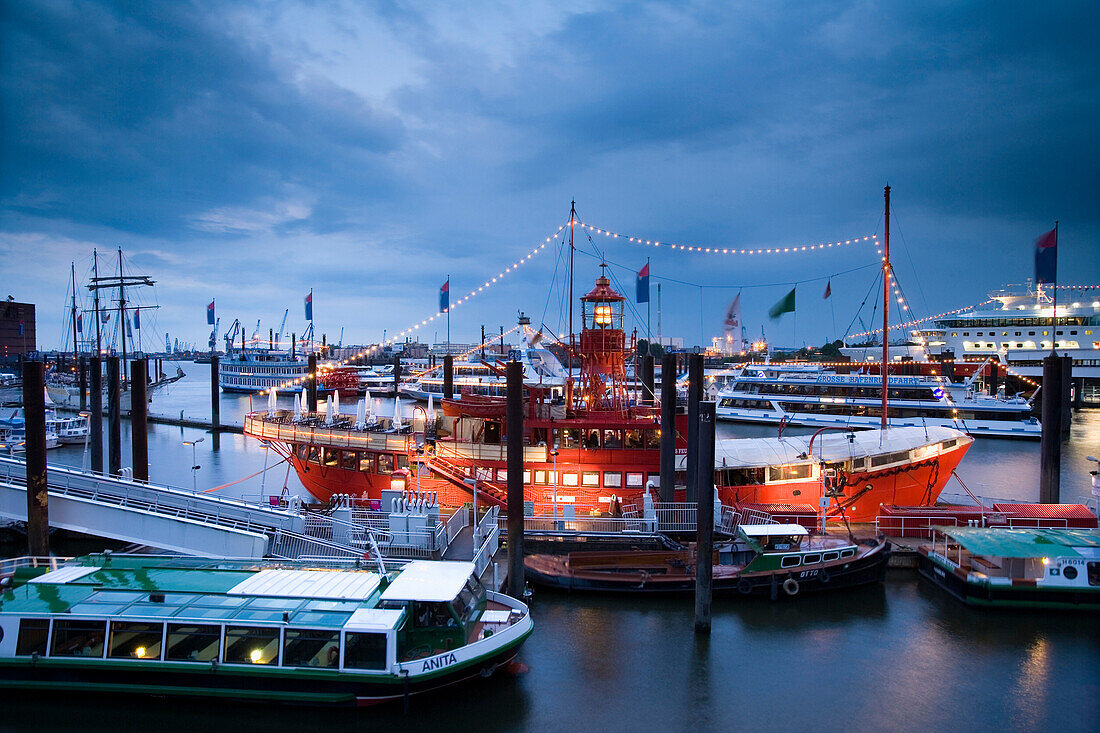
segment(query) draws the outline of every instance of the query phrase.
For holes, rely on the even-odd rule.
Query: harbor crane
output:
[[[286,308],[279,329],[276,331],[275,336],[276,345],[278,345],[281,341],[284,331],[289,312],[289,308]]]
[[[258,319],[255,329],[252,335],[250,340],[253,342],[258,342],[260,335],[260,329],[261,321],[262,320]]]
[[[220,323],[220,315],[216,320],[213,328],[209,337],[209,347],[212,352],[215,348],[217,335],[217,331],[219,327]]]
[[[243,331],[243,329],[239,319],[235,319],[234,321],[227,330],[224,336],[227,354],[232,350],[233,342],[237,335]]]

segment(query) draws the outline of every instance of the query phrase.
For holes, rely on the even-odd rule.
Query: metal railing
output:
[[[499,507],[490,507],[477,527],[477,536],[483,537],[482,543],[475,554],[473,560],[475,567],[475,575],[479,577],[486,569],[499,548],[500,527],[499,529],[500,516]]]
[[[0,559],[0,575],[6,575],[12,573],[16,570],[22,568],[37,568],[41,567],[48,568],[52,571],[57,569],[73,559],[72,557],[36,556],[22,556],[18,557]]]
[[[927,515],[878,515],[875,522],[876,533],[905,537],[925,537],[931,539],[935,526],[960,526],[956,517],[935,517]]]
[[[444,526],[444,530],[448,544],[466,527],[470,525],[470,511],[468,507],[464,505],[460,507],[449,517]]]

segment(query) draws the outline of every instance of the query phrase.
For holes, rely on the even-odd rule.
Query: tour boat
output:
[[[255,393],[270,390],[292,382],[301,385],[309,374],[309,357],[293,351],[251,346],[246,348],[232,348],[219,361],[219,385],[223,392]],[[326,393],[338,390],[345,394],[354,394],[360,391],[360,379],[357,369],[353,367],[336,367],[323,363],[318,365],[318,393]]]
[[[534,627],[527,607],[520,601],[485,589],[476,578],[473,562],[414,561],[395,571],[187,558],[103,554],[83,557],[57,567],[29,567],[33,562],[5,561],[0,600],[0,682],[7,690],[54,690],[232,698],[295,704],[371,704],[428,692],[462,681],[487,677],[511,661]]]
[[[550,390],[551,399],[564,399],[565,386],[570,375],[558,358],[548,349],[537,346],[543,335],[530,328],[530,319],[521,315],[519,321],[522,337],[521,347],[510,352],[509,359],[522,363],[524,383]],[[494,362],[480,361],[457,361],[453,362],[452,397],[460,400],[467,395],[498,397],[506,396],[505,362],[501,359]],[[444,397],[445,379],[439,371],[441,367],[435,366],[416,375],[401,385],[401,392],[417,400],[425,401],[431,396],[438,400]]]
[[[858,542],[850,538],[825,535],[811,536],[802,525],[772,523],[739,525],[735,542],[718,544],[714,550],[712,588],[715,593],[750,595],[769,595],[773,601],[780,595],[794,596],[802,592],[833,590],[881,581],[885,575],[891,545],[883,538]],[[526,577],[535,584],[562,590],[649,594],[694,593],[697,553],[693,545],[682,550],[662,551],[581,551],[562,555],[538,554],[525,556]]]
[[[918,568],[922,576],[968,605],[987,607],[1017,607],[1100,611],[1100,530],[1092,529],[997,527],[968,527],[936,527],[930,544],[919,547]]]
[[[748,364],[737,377],[729,380],[729,386],[718,391],[716,412],[719,419],[752,423],[781,423],[811,427],[834,426],[855,428],[878,427],[881,423],[881,376],[857,374],[840,374],[819,365],[791,364]],[[1042,426],[1031,414],[1031,403],[1023,398],[978,394],[970,382],[954,383],[942,376],[910,376],[888,375],[889,402],[887,426],[948,426],[979,436],[1028,438],[1039,440]]]

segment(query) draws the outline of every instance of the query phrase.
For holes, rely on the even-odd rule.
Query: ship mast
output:
[[[100,312],[99,295],[98,288],[94,288],[94,301],[96,332],[96,357],[101,359],[102,353]],[[98,268],[97,251],[93,248],[93,281],[98,282]]]
[[[121,336],[122,356],[123,384],[125,384],[128,377],[127,372],[127,359],[126,340],[127,330],[126,305],[123,281],[123,274],[122,251],[120,246],[118,251],[119,273],[119,309],[121,317],[119,325]]]
[[[75,280],[75,263],[71,263],[71,281],[72,289],[71,312],[73,335],[73,343],[74,349],[73,354],[74,362],[78,357],[78,353],[79,349],[77,331],[77,310],[75,298],[76,287]]]
[[[883,342],[881,369],[882,385],[881,426],[884,430],[887,426],[888,381],[889,347],[888,331],[889,327],[890,273],[889,248],[890,234],[890,185],[884,187],[885,211],[884,245],[883,268],[884,295],[883,322]]]
[[[573,405],[573,392],[572,365],[576,349],[575,345],[573,315],[574,277],[574,232],[576,216],[575,199],[571,201],[571,208],[569,226],[569,242],[570,250],[569,273],[569,311],[568,315],[569,327],[569,341],[566,390],[566,405],[571,409]]]

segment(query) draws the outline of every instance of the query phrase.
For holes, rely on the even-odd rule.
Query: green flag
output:
[[[792,287],[792,290],[788,293],[769,310],[769,317],[773,320],[777,320],[782,314],[795,311],[795,297],[796,289]]]

